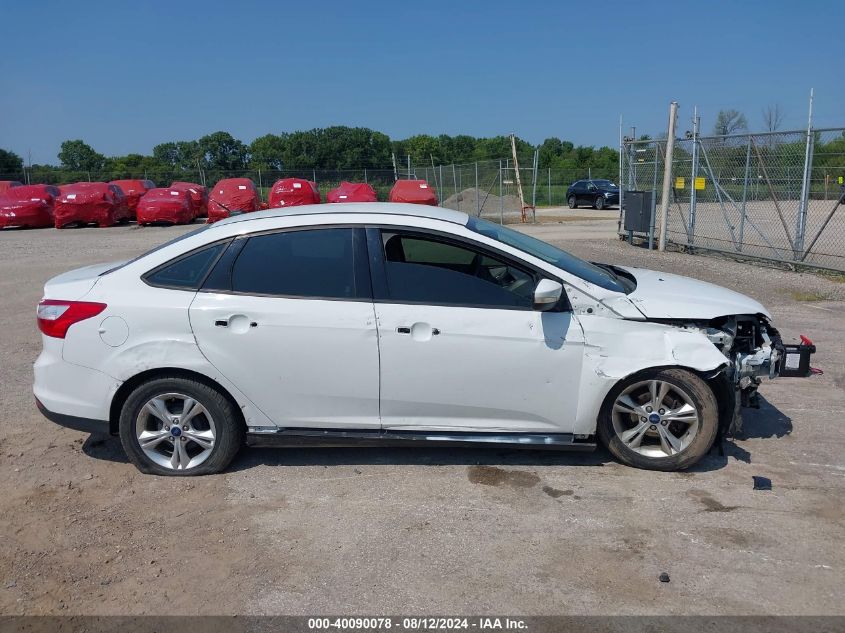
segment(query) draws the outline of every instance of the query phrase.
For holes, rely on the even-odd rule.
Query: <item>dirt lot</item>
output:
[[[5,232],[0,235],[0,323],[4,324],[0,347],[0,614],[317,614],[439,613],[584,614],[842,614],[845,571],[845,364],[845,282],[679,253],[656,254],[596,235],[612,235],[616,222],[606,220],[568,228],[566,223],[527,228],[589,258],[681,273],[733,287],[766,303],[787,338],[806,332],[820,347],[814,361],[826,374],[808,379],[782,379],[762,387],[763,407],[746,415],[746,438],[730,446],[726,458],[714,453],[690,472],[669,474],[633,470],[613,463],[605,451],[584,455],[472,449],[262,449],[243,452],[227,474],[191,480],[142,476],[124,460],[118,441],[59,428],[40,416],[31,399],[32,364],[41,346],[33,315],[43,282],[56,273],[89,263],[130,257],[186,229],[130,228]],[[772,492],[752,491],[752,474],[772,478]],[[657,582],[662,571],[670,573],[670,584]]]

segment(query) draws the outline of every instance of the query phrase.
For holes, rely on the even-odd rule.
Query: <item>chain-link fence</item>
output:
[[[511,159],[481,161],[467,164],[436,166],[420,166],[411,168],[411,177],[425,179],[439,191],[440,205],[503,223],[523,222],[523,205],[525,209],[525,221],[536,221],[536,208],[565,206],[567,202],[567,188],[575,181],[587,178],[616,180],[617,170],[586,168],[558,169],[538,167],[531,156],[519,160],[519,180],[522,186],[524,202],[519,198],[517,172]],[[407,169],[399,177],[406,176]]]
[[[827,129],[709,137],[693,137],[675,141],[673,158],[667,232],[667,242],[692,250],[710,250],[782,262],[845,270],[845,205],[842,200],[845,189],[845,129]],[[666,141],[626,141],[622,147],[621,178],[624,189],[653,192],[655,209],[660,209]]]

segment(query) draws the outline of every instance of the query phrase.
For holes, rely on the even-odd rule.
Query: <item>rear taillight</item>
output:
[[[104,311],[108,305],[101,303],[44,299],[38,304],[37,317],[39,329],[46,335],[57,338],[65,338],[68,328],[73,324],[97,315]]]

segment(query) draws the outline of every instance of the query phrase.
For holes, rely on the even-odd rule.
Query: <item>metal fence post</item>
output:
[[[476,216],[480,217],[481,213],[480,204],[480,191],[478,185],[478,164],[479,163],[475,162],[475,186],[476,208]]]
[[[796,259],[803,250],[807,218],[810,184],[810,178],[814,138],[812,118],[813,114],[813,108],[814,90],[811,88],[809,100],[808,127],[807,125],[805,156],[800,205],[794,242],[794,250]]]
[[[739,235],[738,252],[742,251],[744,236],[744,231],[746,216],[746,209],[748,185],[748,181],[750,169],[751,145],[750,135],[747,145],[747,147],[745,171],[744,176],[742,200]]]
[[[623,229],[625,212],[624,199],[625,188],[624,175],[624,155],[625,149],[623,131],[623,119],[620,114],[619,127],[619,158],[618,165],[619,175],[618,179],[619,195],[619,218],[617,228],[617,232],[621,234]]]
[[[693,123],[692,171],[691,176],[690,205],[689,220],[688,243],[690,246],[694,245],[697,202],[696,178],[698,177],[699,157],[698,147],[700,142],[698,137],[699,133],[699,118],[697,115],[697,106]]]
[[[811,127],[807,133],[807,141],[805,153],[804,172],[802,182],[800,205],[795,237],[795,246],[796,256],[803,252],[807,220],[810,191],[812,166],[814,147],[814,134]]]
[[[658,174],[658,167],[659,145],[655,140],[654,145],[654,170],[652,188],[652,200],[650,212],[649,235],[649,239],[648,246],[649,250],[653,250],[654,246],[654,238],[656,215],[657,184]]]
[[[452,164],[453,180],[453,187],[454,193],[456,200],[457,206],[457,210],[460,211],[461,209],[461,196],[458,195],[458,187],[457,180],[456,167],[454,163]]]
[[[500,224],[504,225],[504,207],[502,173],[502,162],[503,161],[499,160],[499,169],[498,173],[499,187],[500,209]]]
[[[552,206],[552,197],[551,176],[551,169],[549,166],[548,171],[548,202],[549,206]]]

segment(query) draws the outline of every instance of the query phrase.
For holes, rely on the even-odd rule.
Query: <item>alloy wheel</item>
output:
[[[140,448],[148,458],[161,467],[174,470],[188,470],[198,466],[208,459],[214,449],[217,433],[214,421],[207,409],[195,399],[180,393],[165,393],[151,398],[141,409],[135,421],[135,434]]]
[[[646,457],[661,458],[676,455],[688,447],[700,431],[700,414],[690,395],[678,386],[662,380],[647,380],[631,384],[618,395],[612,408],[612,419],[614,431],[626,447]]]

